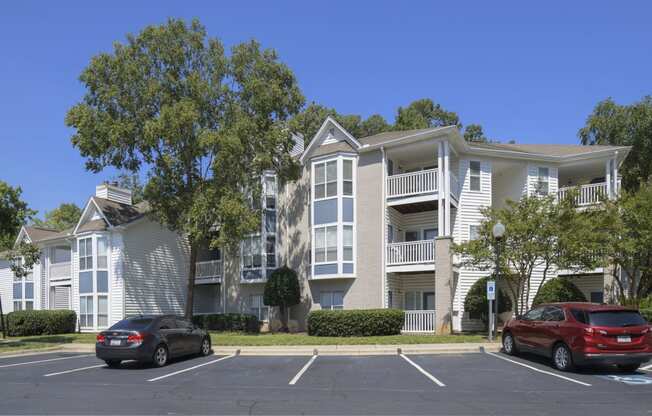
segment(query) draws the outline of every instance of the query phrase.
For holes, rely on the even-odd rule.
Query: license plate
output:
[[[631,342],[631,337],[629,336],[618,336],[617,338],[617,342],[622,343],[627,343]]]
[[[121,340],[119,339],[114,339],[110,340],[110,345],[113,346],[120,346],[121,344]]]

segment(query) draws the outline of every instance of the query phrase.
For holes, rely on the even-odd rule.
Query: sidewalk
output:
[[[493,343],[485,342],[483,343],[419,344],[375,345],[352,345],[278,346],[237,346],[221,347],[215,344],[212,349],[216,355],[225,355],[236,354],[252,356],[283,356],[312,355],[316,353],[320,355],[394,355],[400,352],[406,354],[450,354],[477,353],[482,351],[497,352],[501,348],[500,343]],[[17,351],[0,354],[0,358],[10,356],[33,355],[45,352],[95,353],[95,344],[69,343],[58,347],[21,352]]]

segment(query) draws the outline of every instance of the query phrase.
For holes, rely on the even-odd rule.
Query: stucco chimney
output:
[[[96,186],[96,190],[95,195],[96,197],[105,199],[124,204],[132,205],[132,194],[131,190],[124,188],[119,187],[113,184],[103,183],[103,184]]]

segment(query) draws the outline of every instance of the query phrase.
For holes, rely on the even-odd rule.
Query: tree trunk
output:
[[[190,263],[188,272],[187,291],[186,295],[185,314],[185,319],[191,320],[193,315],[193,311],[194,291],[196,271],[197,251],[196,243],[192,242],[190,244]]]
[[[281,327],[278,332],[282,332],[285,333],[289,332],[287,321],[287,306],[283,304],[279,306],[280,317],[281,323]]]

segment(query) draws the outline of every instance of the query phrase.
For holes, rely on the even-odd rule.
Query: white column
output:
[[[445,235],[444,215],[443,196],[444,192],[443,187],[444,178],[443,173],[443,143],[438,141],[438,151],[437,158],[438,162],[437,167],[437,177],[438,185],[437,183],[438,207],[438,236]]]
[[[611,169],[610,165],[611,159],[610,159],[606,161],[605,172],[605,179],[607,190],[607,197],[610,198],[612,197],[612,190]]]
[[[450,154],[449,143],[447,142],[443,142],[444,158],[444,167],[443,171],[444,179],[444,194],[445,198],[444,203],[445,208],[444,213],[444,222],[445,226],[444,231],[444,235],[449,236],[451,235],[451,218],[450,189]]]

